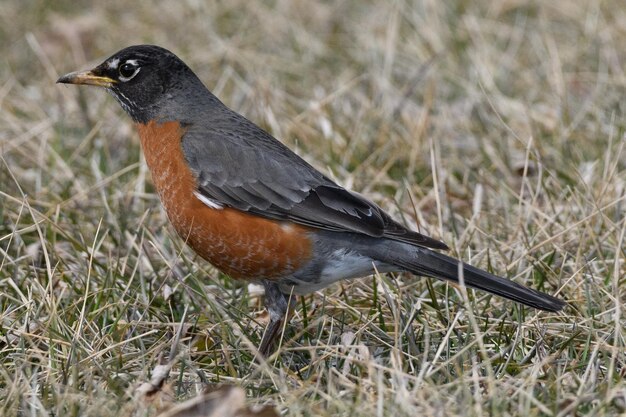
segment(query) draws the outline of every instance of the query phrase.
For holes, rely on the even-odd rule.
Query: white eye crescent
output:
[[[128,60],[120,65],[118,69],[119,75],[119,80],[125,82],[129,81],[137,75],[141,68],[140,68],[135,60]]]

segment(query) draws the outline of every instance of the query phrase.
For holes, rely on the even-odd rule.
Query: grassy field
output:
[[[598,416],[626,414],[626,9],[622,1],[356,1],[191,1],[171,2],[3,0],[0,9],[0,416],[63,416],[156,415],[158,411],[222,383],[241,386],[250,405],[269,404],[285,416]],[[409,275],[388,275],[345,282],[300,299],[278,356],[261,366],[252,360],[266,319],[260,289],[231,281],[189,251],[170,227],[152,187],[133,126],[116,102],[100,90],[54,85],[59,74],[90,67],[124,46],[140,43],[156,43],[177,53],[226,104],[258,123],[340,183],[368,195],[402,221],[449,243],[452,255],[569,301],[561,314],[543,313],[492,296]],[[154,376],[157,364],[172,366],[165,386],[148,399],[136,388]]]

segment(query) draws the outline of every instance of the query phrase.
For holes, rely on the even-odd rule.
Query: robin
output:
[[[264,285],[266,306],[270,319],[258,350],[266,356],[270,353],[292,303],[290,294],[302,295],[321,289],[337,281],[370,275],[376,272],[405,272],[457,282],[539,309],[554,312],[562,309],[565,304],[562,300],[489,273],[433,250],[447,250],[444,243],[406,228],[370,200],[340,186],[317,170],[264,130],[238,113],[230,109],[208,90],[190,68],[172,52],[158,46],[140,45],[122,49],[92,70],[67,74],[58,79],[58,83],[94,85],[102,87],[116,99],[137,126],[144,155],[156,189],[170,221],[177,232],[194,251],[230,277],[259,282]]]

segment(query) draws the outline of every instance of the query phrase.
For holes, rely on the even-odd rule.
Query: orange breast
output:
[[[156,188],[168,216],[176,231],[192,249],[219,269],[234,278],[267,279],[279,278],[292,272],[311,258],[311,242],[307,235],[305,227],[293,224],[276,222],[230,208],[218,209],[210,208],[199,200],[194,194],[196,190],[196,178],[189,168],[184,157],[181,144],[183,130],[177,122],[158,123],[150,122],[146,124],[137,124],[144,154]]]

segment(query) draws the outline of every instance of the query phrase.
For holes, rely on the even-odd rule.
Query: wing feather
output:
[[[362,233],[371,236],[386,237],[416,245],[442,249],[448,249],[443,243],[408,229],[396,222],[377,205],[358,194],[344,189],[322,174],[266,132],[243,117],[224,107],[221,111],[229,114],[209,115],[201,125],[189,125],[182,140],[183,151],[191,168],[198,180],[198,192],[205,197],[230,207],[268,218],[291,221],[316,228],[341,232]]]

